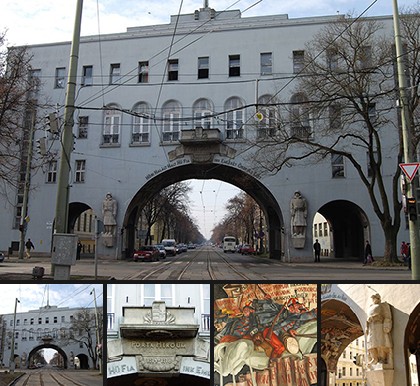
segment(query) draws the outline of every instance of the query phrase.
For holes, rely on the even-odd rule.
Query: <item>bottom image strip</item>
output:
[[[214,325],[215,329],[214,342],[214,386],[240,386],[317,385],[317,284],[215,284],[214,293]]]

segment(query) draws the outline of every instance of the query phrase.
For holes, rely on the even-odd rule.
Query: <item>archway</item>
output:
[[[64,368],[67,369],[68,364],[67,366],[68,359],[66,353],[60,347],[53,344],[52,344],[46,343],[48,344],[42,344],[33,348],[30,352],[28,356],[28,361],[27,359],[28,367],[32,363],[32,359],[35,353],[40,350],[47,348],[53,349],[55,350],[62,356],[64,364]]]
[[[128,206],[124,220],[124,234],[125,250],[122,254],[126,256],[130,256],[134,248],[134,241],[135,223],[138,213],[147,202],[158,192],[169,185],[182,181],[192,179],[214,179],[223,181],[231,184],[241,189],[251,196],[262,209],[268,225],[268,241],[270,258],[276,259],[280,259],[282,255],[282,233],[283,221],[280,208],[276,200],[269,190],[256,178],[241,170],[228,165],[200,164],[195,163],[179,166],[163,172],[150,179],[135,195]]]
[[[405,335],[404,339],[406,371],[407,381],[407,385],[420,384],[420,374],[418,370],[420,369],[420,302],[410,314],[406,329],[405,330]],[[410,370],[414,364],[417,368],[417,371],[413,372]],[[415,373],[417,375],[417,379],[411,379]]]
[[[87,355],[85,354],[80,353],[75,356],[76,357],[79,359],[79,363],[80,369],[89,369],[89,359]]]
[[[333,235],[334,257],[339,258],[354,258],[363,259],[364,253],[364,248],[365,240],[369,239],[370,232],[368,219],[364,211],[358,206],[350,201],[342,200],[335,200],[324,205],[317,211],[328,221]]]
[[[325,363],[326,371],[323,373],[326,378],[329,371],[335,373],[338,361],[345,348],[353,341],[364,334],[363,329],[357,316],[347,304],[341,301],[333,299],[328,299],[321,302],[321,356]],[[323,379],[321,384],[328,385],[327,379]]]

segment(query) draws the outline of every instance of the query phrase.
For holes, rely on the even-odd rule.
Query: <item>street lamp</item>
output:
[[[14,316],[13,325],[13,329],[11,347],[11,352],[9,364],[9,370],[12,374],[14,372],[15,368],[14,354],[15,338],[16,317],[17,305],[17,303],[20,303],[19,299],[17,297],[15,300]]]
[[[99,373],[102,374],[102,360],[99,356],[99,352],[102,348],[100,337],[99,325],[99,321],[97,309],[96,294],[95,289],[94,287],[90,293],[90,294],[94,296],[95,312],[96,332],[96,349],[98,360],[99,369]]]

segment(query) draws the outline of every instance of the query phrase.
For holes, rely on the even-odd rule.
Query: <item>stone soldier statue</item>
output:
[[[306,199],[302,197],[301,193],[298,191],[296,191],[291,201],[290,206],[291,215],[292,235],[297,236],[304,237],[305,235],[307,223],[306,221],[307,213],[307,206]]]
[[[112,194],[108,192],[104,200],[102,205],[102,209],[104,228],[104,234],[114,235],[116,225],[117,203],[115,199],[113,199]]]
[[[392,324],[392,316],[389,304],[385,302],[381,302],[381,297],[378,293],[371,296],[372,300],[372,304],[368,307],[367,316],[366,332],[367,338],[367,347],[368,351],[369,365],[374,365],[378,363],[390,365],[392,366],[392,340],[391,336]]]

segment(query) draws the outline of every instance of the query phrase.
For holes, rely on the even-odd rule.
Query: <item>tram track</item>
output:
[[[200,280],[216,280],[221,279],[216,272],[223,272],[223,276],[228,276],[232,274],[230,279],[234,280],[236,276],[244,280],[252,279],[238,269],[225,257],[223,253],[213,249],[201,249],[196,251],[189,251],[187,254],[177,255],[175,259],[167,257],[169,260],[158,265],[154,268],[127,276],[122,279],[127,280],[177,280],[192,280],[191,276],[195,273],[200,272]],[[205,275],[201,267],[196,271],[192,270],[193,264],[201,264],[205,265]],[[169,270],[171,270],[166,277],[162,277],[162,274]],[[215,267],[221,262],[226,268]]]
[[[41,386],[55,384],[59,386],[90,386],[86,383],[82,383],[74,380],[69,376],[56,371],[52,372],[44,372],[42,371],[40,372],[27,373],[21,377],[15,380],[11,385],[18,386],[30,386],[39,385]]]

